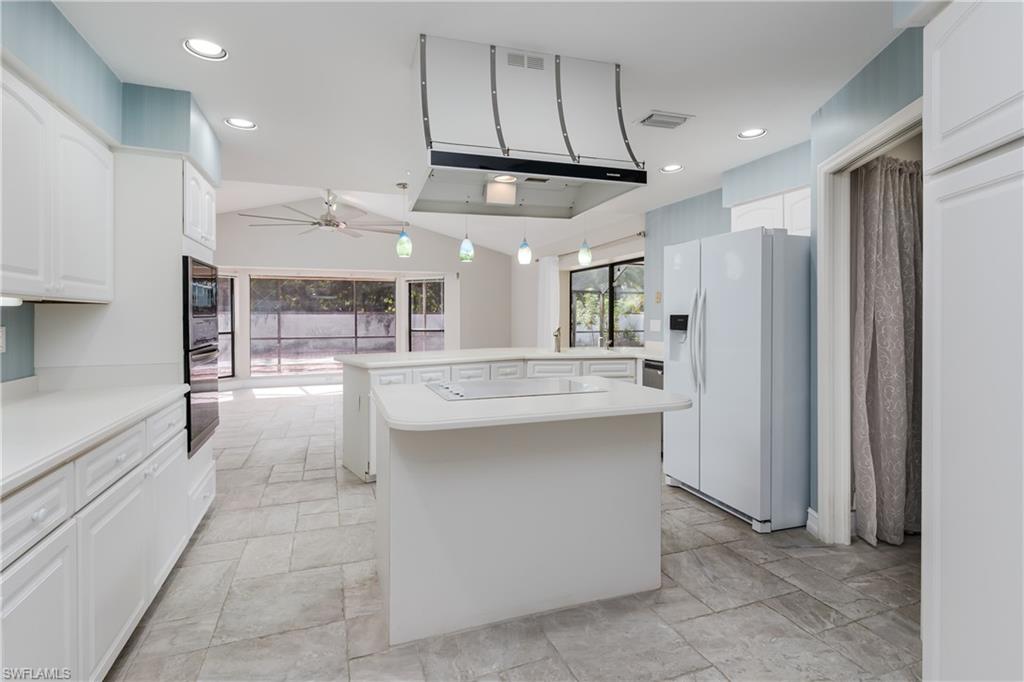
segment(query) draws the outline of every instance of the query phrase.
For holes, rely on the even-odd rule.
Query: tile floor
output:
[[[921,675],[919,634],[919,543],[876,549],[859,542],[847,547],[822,546],[801,529],[763,536],[709,504],[677,489],[663,489],[663,586],[659,590],[521,619],[387,649],[374,563],[374,486],[364,484],[340,467],[340,386],[242,390],[222,395],[220,427],[213,440],[218,465],[217,498],[161,592],[119,658],[107,679],[148,680],[662,680],[919,679]]]

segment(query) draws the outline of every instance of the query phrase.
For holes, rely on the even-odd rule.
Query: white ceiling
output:
[[[239,189],[232,181],[335,188],[373,204],[373,212],[400,218],[401,203],[388,196],[409,169],[424,162],[422,131],[409,123],[417,103],[412,67],[417,34],[421,33],[622,63],[624,118],[632,122],[653,107],[697,116],[675,132],[630,126],[629,135],[637,154],[652,170],[672,161],[685,164],[686,170],[673,176],[651,172],[648,185],[586,213],[587,230],[628,233],[641,223],[643,211],[718,187],[722,171],[809,138],[809,116],[894,37],[890,2],[518,3],[204,3],[61,2],[60,9],[123,80],[192,91],[222,141],[225,194],[218,197],[220,208],[245,208],[235,198],[262,192],[259,188]],[[470,218],[476,241],[511,253],[521,238],[523,219]],[[568,221],[530,220],[529,239],[535,247],[573,242],[582,233],[583,219]],[[194,59],[181,49],[181,40],[191,36],[213,39],[230,51],[230,59],[218,64]],[[456,237],[463,232],[462,216],[415,215],[412,222]],[[220,121],[229,115],[256,119],[260,129],[250,134],[226,128]],[[769,136],[749,143],[735,140],[738,129],[767,127]],[[278,187],[282,200],[302,198]]]

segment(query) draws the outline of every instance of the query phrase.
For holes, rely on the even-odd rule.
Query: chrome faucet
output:
[[[554,330],[553,334],[555,346],[555,351],[559,353],[561,349],[560,344],[560,331],[561,333],[560,327]]]

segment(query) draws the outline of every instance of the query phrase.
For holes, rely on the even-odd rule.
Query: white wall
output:
[[[394,252],[395,236],[365,233],[360,239],[319,231],[300,236],[296,228],[250,228],[251,219],[228,213],[218,215],[216,263],[220,267],[302,269],[351,273],[361,271],[413,273],[442,273],[459,278],[461,339],[461,348],[504,347],[510,344],[509,256],[476,246],[474,263],[461,263],[457,255],[460,241],[428,230],[410,228],[409,233],[413,240],[413,256],[407,259],[399,259]],[[288,210],[278,207],[265,207],[257,212],[270,215],[288,215]]]
[[[183,377],[183,347],[181,295],[182,211],[182,159],[122,151],[114,154],[115,279],[112,304],[38,304],[35,308],[35,357],[40,390],[94,386],[181,382]]]
[[[510,268],[510,292],[511,324],[510,345],[514,347],[535,347],[537,342],[537,309],[539,274],[539,266],[536,262],[520,266],[513,256],[506,258]]]

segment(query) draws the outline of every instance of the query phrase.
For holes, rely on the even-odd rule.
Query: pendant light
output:
[[[523,239],[518,249],[517,254],[518,263],[522,265],[529,265],[532,261],[532,251],[526,239],[525,232],[524,233]]]
[[[465,228],[465,236],[460,245],[459,250],[459,260],[462,262],[473,262],[474,256],[474,247],[472,242],[468,236],[468,215],[464,218]]]
[[[583,240],[579,248],[577,256],[578,262],[581,266],[589,266],[592,261],[592,254],[591,249],[586,239],[586,228],[585,219],[584,217]]]
[[[404,225],[398,237],[396,244],[396,253],[399,258],[409,258],[412,254],[412,240],[405,228],[408,224],[408,220],[403,220]],[[403,190],[403,218],[407,217],[407,191],[408,183],[402,182],[396,185]]]

